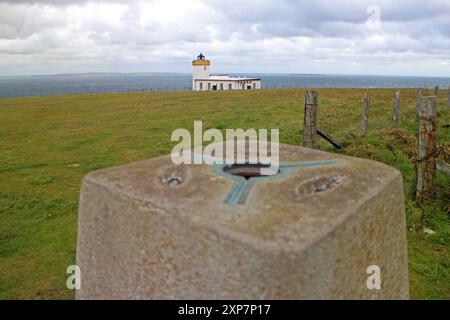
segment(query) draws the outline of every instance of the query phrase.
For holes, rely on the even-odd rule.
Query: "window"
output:
[[[200,90],[203,90],[203,84],[204,83],[200,82]]]
[[[211,90],[211,83],[208,83],[208,90]]]

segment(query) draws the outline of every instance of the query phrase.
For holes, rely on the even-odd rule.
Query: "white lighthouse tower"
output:
[[[195,80],[198,79],[206,79],[210,77],[210,70],[209,72],[210,61],[204,58],[206,57],[201,53],[197,57],[197,59],[192,61],[193,71],[193,90],[195,90]]]

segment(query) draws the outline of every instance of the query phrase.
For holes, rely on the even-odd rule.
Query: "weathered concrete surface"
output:
[[[168,156],[97,171],[85,176],[81,190],[78,231],[77,263],[81,269],[81,289],[77,291],[76,299],[316,299],[408,299],[408,281],[406,235],[402,177],[398,171],[381,163],[280,144],[280,162],[285,163],[326,160],[340,160],[336,165],[295,169],[285,178],[262,180],[254,184],[244,204],[231,205],[223,202],[234,181],[216,173],[210,165],[188,165],[174,166]],[[381,267],[381,290],[367,288],[367,268],[370,264]],[[169,186],[169,176],[180,176],[184,180],[177,186]],[[318,193],[324,184],[330,189]]]

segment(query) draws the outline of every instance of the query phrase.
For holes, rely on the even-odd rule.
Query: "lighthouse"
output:
[[[192,61],[193,71],[193,90],[195,90],[195,83],[196,79],[209,78],[210,76],[209,70],[210,62],[209,60],[205,59],[205,57],[201,52],[197,57],[197,59]]]
[[[261,89],[261,79],[257,78],[237,77],[226,75],[211,75],[209,68],[211,64],[210,60],[206,59],[204,55],[201,52],[197,57],[197,59],[192,61],[193,70],[192,91],[229,90],[252,90]]]

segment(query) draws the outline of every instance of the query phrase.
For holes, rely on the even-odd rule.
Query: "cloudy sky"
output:
[[[265,72],[298,73],[416,75],[450,76],[450,0],[284,0],[127,0],[41,0],[0,0],[0,75],[69,73],[76,72],[190,72],[192,59],[201,51],[212,59],[212,72]]]

